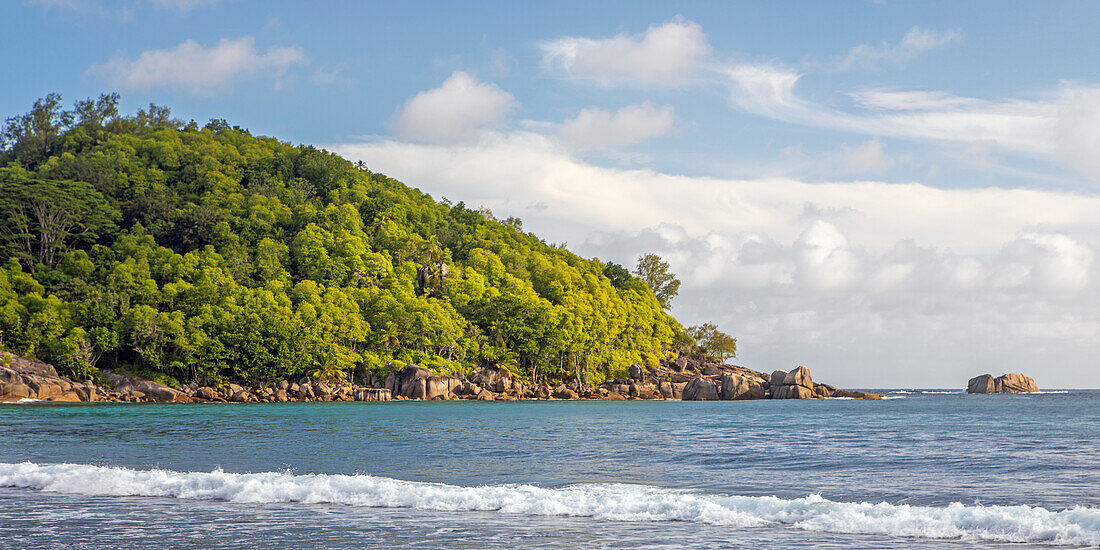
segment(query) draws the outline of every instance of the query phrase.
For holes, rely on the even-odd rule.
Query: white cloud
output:
[[[850,146],[842,143],[837,149],[839,173],[847,174],[877,174],[887,171],[893,164],[893,160],[886,155],[883,143],[877,139],[873,139],[856,146]]]
[[[882,62],[903,62],[911,59],[927,51],[938,48],[962,38],[962,32],[957,30],[937,31],[913,26],[903,37],[899,43],[895,45],[884,42],[878,45],[864,44],[851,48],[845,58],[839,63],[838,68],[842,70],[850,69],[861,66],[866,67],[873,67]]]
[[[853,92],[849,94],[862,107],[874,110],[893,110],[898,111],[921,110],[939,110],[987,105],[987,102],[974,98],[958,97],[943,91],[925,91],[872,89]]]
[[[805,280],[810,287],[820,289],[835,289],[849,286],[858,280],[860,265],[853,252],[846,237],[833,224],[817,219],[797,239],[794,246],[794,257],[800,279]]]
[[[1100,348],[1100,279],[1096,277],[1095,258],[1100,239],[1100,196],[1021,189],[936,189],[920,185],[865,182],[811,184],[788,179],[732,180],[671,175],[647,170],[618,170],[591,166],[563,151],[552,137],[530,133],[495,134],[472,146],[454,147],[393,142],[336,145],[334,150],[434,194],[524,218],[525,226],[551,242],[569,242],[579,252],[631,266],[640,253],[654,251],[667,258],[684,282],[674,313],[688,324],[711,320],[738,336],[744,365],[763,370],[809,364],[820,379],[850,386],[933,384],[958,387],[977,372],[992,370],[1033,372],[1046,387],[1100,385],[1100,373],[1090,368]]]
[[[671,86],[683,84],[695,74],[709,51],[705,35],[700,26],[692,22],[678,18],[661,25],[651,27],[640,35],[621,34],[609,39],[593,39],[581,37],[565,37],[541,44],[544,64],[550,68],[563,71],[569,78],[581,81],[589,81],[602,86],[621,84],[641,84]]]
[[[885,173],[901,161],[909,161],[909,156],[895,157],[886,153],[886,145],[880,140],[876,138],[853,145],[843,142],[831,150],[816,154],[806,154],[800,146],[783,147],[777,160],[765,165],[760,173],[765,174],[795,176],[802,175],[816,179],[843,176],[865,176]]]
[[[1053,132],[1053,141],[1055,148],[1055,155],[1064,162],[1100,182],[1100,88],[1090,88],[1076,89],[1070,88],[1065,93]]]
[[[480,82],[466,72],[456,71],[438,88],[420,92],[405,102],[393,121],[393,127],[399,136],[416,141],[432,143],[454,143],[465,142],[475,139],[482,129],[502,127],[506,121],[508,114],[518,106],[512,95],[493,84]]]
[[[943,92],[869,90],[850,94],[863,110],[845,111],[800,97],[795,90],[803,74],[773,65],[740,65],[723,69],[731,82],[731,103],[747,112],[791,123],[875,136],[943,143],[957,150],[981,151],[978,161],[985,161],[989,152],[1020,154],[1066,165],[1092,177],[1100,177],[1100,162],[1093,153],[1100,139],[1100,89],[1064,84],[1061,89],[1032,100],[1016,99],[986,100],[956,96]]]
[[[658,108],[649,102],[624,107],[613,113],[602,109],[594,108],[583,109],[576,117],[566,120],[557,133],[567,146],[575,150],[585,150],[611,148],[638,142],[665,134],[672,128],[675,118],[673,107],[667,106]]]
[[[223,39],[215,46],[207,48],[190,39],[170,49],[145,51],[134,60],[121,53],[105,63],[91,67],[88,73],[104,78],[113,85],[132,90],[147,90],[157,87],[182,88],[194,94],[207,95],[234,82],[259,76],[269,76],[278,79],[290,66],[305,62],[305,54],[298,47],[273,47],[264,52],[257,50],[254,37],[247,36],[236,39]]]
[[[1026,231],[1004,249],[1003,256],[1022,276],[1017,283],[1021,285],[1030,285],[1037,290],[1047,292],[1069,292],[1080,291],[1088,283],[1093,254],[1090,248],[1068,236],[1060,233],[1050,234]]]
[[[973,153],[977,163],[988,162],[989,152],[1020,154],[1061,164],[1095,180],[1100,178],[1100,103],[1100,87],[1063,83],[1060,88],[1033,99],[1011,99],[989,100],[957,96],[941,91],[902,91],[866,90],[848,94],[864,109],[848,112],[802,98],[796,92],[796,87],[803,74],[773,65],[739,65],[723,69],[731,82],[731,103],[747,112],[791,123],[875,136],[938,142]]]

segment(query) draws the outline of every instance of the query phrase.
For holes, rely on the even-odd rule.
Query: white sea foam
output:
[[[880,503],[833,502],[816,495],[793,499],[766,497],[710,495],[645,486],[613,484],[588,484],[549,489],[524,484],[469,487],[406,481],[367,475],[294,474],[289,472],[241,474],[221,472],[178,472],[167,470],[143,470],[75,464],[41,464],[27,463],[0,463],[0,485],[71,494],[106,496],[140,496],[227,501],[237,503],[328,503],[367,507],[408,508],[441,511],[491,511],[517,515],[589,517],[609,521],[682,521],[736,527],[775,526],[823,532],[1014,542],[1087,545],[1100,544],[1100,509],[1081,507],[1059,511],[1027,506],[962,506],[926,507]]]
[[[934,395],[939,394],[952,395],[957,394],[961,394],[965,393],[965,390],[951,391],[939,391],[927,390],[923,390],[919,392],[922,394],[930,394]]]
[[[42,402],[45,400],[34,399],[30,398],[22,398],[17,401],[8,402],[4,402],[0,403],[1,404],[24,404]]]

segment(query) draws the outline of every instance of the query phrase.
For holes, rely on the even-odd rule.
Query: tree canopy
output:
[[[677,295],[681,283],[670,270],[669,264],[656,254],[649,253],[640,257],[636,269],[637,276],[647,284],[654,294],[663,309],[671,308],[671,300]]]
[[[129,116],[119,115],[116,94],[79,101],[68,111],[53,93],[23,115],[9,118],[2,132],[0,164],[0,348],[49,361],[77,377],[96,376],[99,367],[132,368],[205,383],[258,382],[299,375],[344,378],[388,365],[414,362],[441,371],[463,371],[486,364],[504,366],[525,380],[590,380],[622,375],[630,364],[657,364],[687,337],[681,325],[664,311],[679,285],[659,260],[635,277],[620,266],[578,256],[524,231],[516,217],[502,221],[463,203],[438,202],[426,194],[324,150],[257,136],[219,119],[202,126],[175,120],[167,108],[152,105]]]
[[[695,342],[693,352],[699,354],[712,361],[723,362],[736,356],[736,338],[720,331],[716,325],[711,323],[704,323],[700,325],[689,327],[686,332]]]

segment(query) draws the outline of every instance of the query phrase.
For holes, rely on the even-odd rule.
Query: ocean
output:
[[[967,395],[956,390],[880,390],[894,398],[880,401],[839,400],[703,402],[659,401],[428,402],[151,405],[147,404],[0,404],[0,548],[304,548],[800,548],[975,548],[1086,547],[1100,545],[1100,390],[1011,395]]]

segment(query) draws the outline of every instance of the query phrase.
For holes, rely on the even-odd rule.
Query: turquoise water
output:
[[[644,547],[991,547],[1100,545],[1100,391],[1016,395],[898,392],[885,401],[830,400],[722,402],[427,402],[157,405],[109,404],[28,404],[0,406],[0,547],[136,547],[149,540],[166,547]]]

